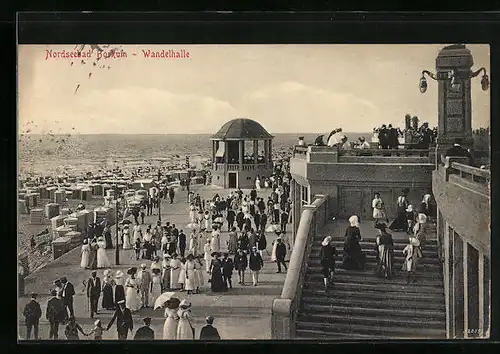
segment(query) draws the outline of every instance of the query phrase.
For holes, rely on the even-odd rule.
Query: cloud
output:
[[[358,97],[351,93],[335,92],[321,88],[304,85],[293,81],[286,81],[278,84],[267,86],[255,91],[251,92],[243,98],[243,103],[252,118],[258,121],[274,122],[265,127],[268,131],[293,132],[313,132],[319,129],[327,131],[336,126],[349,122],[349,131],[366,128],[366,122],[374,115],[378,115],[379,109],[373,102],[363,97]],[[278,116],[281,120],[275,120]],[[310,121],[314,121],[313,126]],[[368,126],[372,125],[371,121]]]

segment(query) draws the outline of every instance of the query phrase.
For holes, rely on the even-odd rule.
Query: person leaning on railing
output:
[[[468,150],[461,146],[461,140],[460,138],[456,138],[453,147],[447,150],[445,154],[445,157],[464,157],[468,158],[469,165],[473,167],[474,160],[472,155]]]

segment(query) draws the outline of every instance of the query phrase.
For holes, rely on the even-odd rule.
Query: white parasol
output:
[[[175,293],[176,292],[164,292],[166,293],[162,293],[155,301],[154,308],[154,310],[164,307],[165,303],[173,297],[174,297]]]

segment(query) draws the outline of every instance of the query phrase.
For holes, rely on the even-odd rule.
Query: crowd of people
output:
[[[394,241],[388,229],[399,232],[406,232],[408,236],[408,244],[402,251],[405,258],[402,270],[407,272],[407,283],[414,282],[416,268],[419,260],[422,256],[422,251],[425,247],[430,224],[435,216],[436,210],[434,201],[430,192],[424,195],[417,210],[411,205],[408,197],[409,189],[404,189],[397,199],[397,215],[389,225],[389,216],[386,211],[385,205],[379,193],[375,193],[372,203],[374,227],[378,232],[375,245],[377,263],[376,274],[387,279],[391,279],[394,273],[393,269],[394,263]],[[344,245],[342,255],[342,268],[352,270],[365,270],[366,259],[360,244],[362,237],[359,225],[359,216],[353,214],[349,219],[349,225],[345,231]],[[335,268],[335,257],[338,253],[332,236],[326,236],[321,244],[320,256],[325,290],[333,283]]]

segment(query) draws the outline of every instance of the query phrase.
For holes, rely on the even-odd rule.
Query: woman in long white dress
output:
[[[260,190],[261,189],[259,176],[257,176],[255,182],[255,186],[256,190]]]
[[[197,237],[197,250],[196,254],[194,254],[195,256],[202,255],[203,255],[204,249],[204,245],[206,241],[209,237],[206,233],[200,232]]]
[[[153,268],[152,271],[152,279],[150,291],[150,299],[149,304],[154,304],[157,298],[161,295],[162,291],[161,286],[162,288],[161,279],[161,269],[157,268]]]
[[[197,257],[194,261],[195,263],[194,277],[195,279],[195,293],[199,293],[199,290],[204,284],[203,265],[201,260],[201,256]]]
[[[89,267],[89,263],[90,247],[88,243],[88,239],[84,239],[83,242],[83,244],[81,248],[81,260],[80,267],[85,269]]]
[[[180,285],[178,281],[179,279],[180,270],[181,266],[181,261],[178,259],[176,254],[172,254],[172,258],[170,261],[170,273],[171,271],[170,278],[170,288],[171,290],[175,290],[180,289]]]
[[[210,265],[212,260],[211,253],[212,255],[211,246],[211,240],[207,239],[205,244],[204,247],[204,258],[206,266],[206,272],[208,273],[210,269]]]
[[[141,304],[141,300],[139,296],[139,291],[138,284],[135,278],[135,274],[132,274],[126,281],[125,285],[126,291],[126,296],[125,294],[126,302],[126,308],[130,309],[131,312],[136,312],[140,310]]]
[[[135,240],[140,239],[142,242],[142,232],[141,227],[138,223],[134,226],[133,233],[133,238],[134,242]]]
[[[177,332],[179,320],[178,311],[178,307],[173,307],[167,300],[167,306],[165,310],[165,315],[166,319],[164,323],[163,334],[163,340],[173,340],[177,339]]]
[[[374,194],[374,198],[372,201],[373,215],[375,225],[379,224],[379,223],[385,219],[387,219],[387,215],[386,215],[383,201],[380,197],[380,193],[376,193]]]
[[[189,239],[188,252],[197,255],[198,253],[198,240],[195,232],[194,229],[190,235]]]
[[[218,230],[214,230],[212,233],[211,244],[211,251],[214,252],[220,252],[220,233]]]
[[[183,257],[180,262],[180,270],[178,280],[179,286],[180,284],[181,291],[184,291],[184,288],[186,276],[186,261]]]
[[[207,210],[204,215],[204,228],[206,232],[211,231],[212,225],[211,215],[210,215],[211,213]]]
[[[128,226],[129,225],[125,225],[122,231],[123,239],[123,249],[126,250],[133,249],[132,244],[130,241],[130,230]]]
[[[194,256],[190,253],[187,257],[186,261],[183,268],[184,277],[184,290],[186,290],[188,294],[192,294],[195,289],[196,289],[195,268],[196,268],[194,260]]]
[[[196,223],[196,206],[195,208],[194,203],[191,203],[189,209],[189,214],[190,222],[192,223]]]
[[[100,236],[97,243],[98,247],[97,254],[97,268],[105,268],[110,267],[110,263],[106,253],[106,244],[103,238],[101,237]]]
[[[179,306],[178,314],[179,318],[179,323],[177,329],[177,340],[194,340],[194,328],[191,323],[192,323],[193,319],[190,308],[191,308],[191,303],[186,300],[182,300]]]

